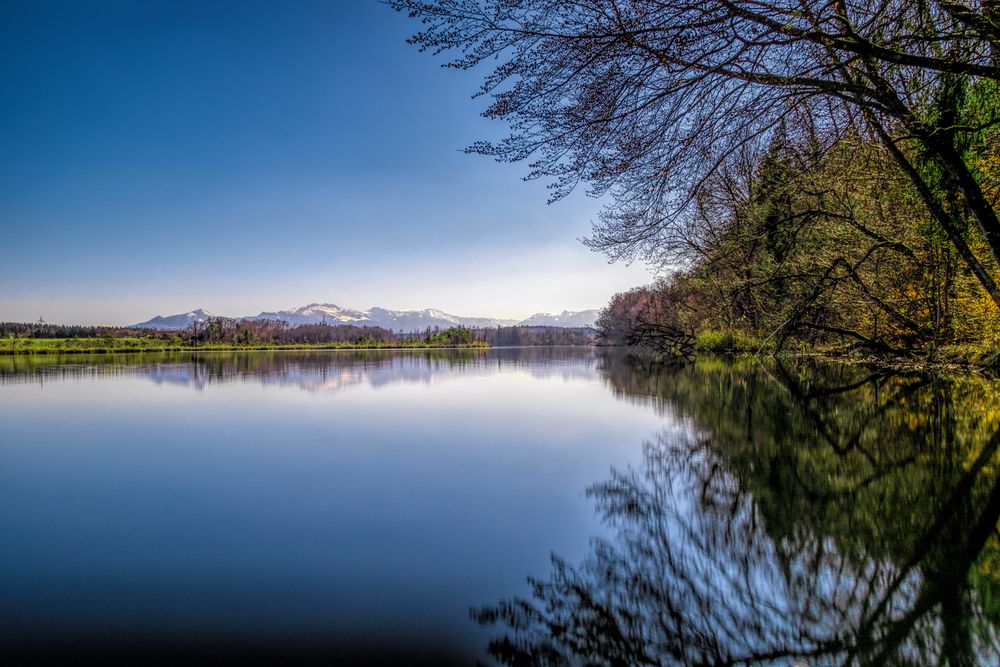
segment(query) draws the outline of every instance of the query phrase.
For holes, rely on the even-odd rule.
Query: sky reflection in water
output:
[[[0,361],[0,507],[0,612],[7,641],[96,638],[107,643],[134,639],[267,642],[331,646],[360,643],[362,652],[391,646],[418,647],[468,659],[482,652],[484,634],[468,619],[468,607],[525,588],[525,574],[545,570],[550,548],[583,556],[589,536],[600,529],[582,490],[614,464],[639,458],[638,443],[664,421],[652,410],[613,399],[593,354],[579,349],[477,352],[281,353],[174,355]]]

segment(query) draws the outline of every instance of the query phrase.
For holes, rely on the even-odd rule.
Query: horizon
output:
[[[128,324],[197,307],[220,313],[261,312],[279,304],[328,303],[331,292],[351,304],[369,303],[395,310],[439,309],[447,313],[521,320],[539,312],[577,311],[603,307],[614,293],[652,281],[652,274],[639,264],[611,264],[582,245],[603,202],[580,193],[549,206],[544,183],[523,181],[523,165],[500,164],[462,151],[474,141],[496,139],[507,131],[502,123],[478,117],[486,102],[472,99],[482,73],[449,71],[405,42],[416,27],[405,17],[376,2],[344,7],[308,1],[288,8],[266,3],[106,3],[98,7],[53,3],[8,3],[2,8],[0,90],[7,102],[0,130],[0,222],[9,254],[0,269],[0,320]]]
[[[455,312],[433,306],[421,308],[395,308],[374,304],[365,308],[358,307],[327,301],[314,301],[309,303],[295,306],[259,309],[255,312],[247,312],[238,314],[225,312],[204,306],[198,306],[173,312],[165,311],[147,315],[141,318],[122,322],[100,321],[98,317],[92,321],[57,321],[41,315],[37,318],[16,320],[0,318],[0,322],[19,323],[29,324],[41,321],[46,324],[70,326],[74,325],[87,326],[127,328],[137,324],[142,324],[157,318],[164,318],[193,313],[201,311],[212,317],[237,320],[247,318],[257,317],[265,313],[273,313],[290,311],[317,306],[333,306],[343,310],[365,312],[378,308],[396,312],[418,312],[433,311],[469,319],[474,318],[523,321],[535,316],[544,315],[558,316],[564,314],[574,314],[587,311],[600,311],[605,306],[597,306],[589,308],[536,311],[521,317],[508,317],[486,313],[475,313]]]
[[[143,324],[154,319],[202,312],[209,316],[228,319],[240,319],[258,317],[266,313],[274,313],[287,312],[319,306],[334,307],[348,311],[367,312],[379,308],[394,312],[417,313],[432,311],[468,319],[479,318],[484,319],[513,320],[517,322],[521,322],[536,316],[557,316],[592,311],[600,311],[600,307],[583,309],[575,311],[564,309],[560,311],[539,311],[522,318],[510,318],[478,313],[460,313],[452,312],[430,306],[425,308],[413,309],[402,308],[398,309],[375,305],[364,308],[357,308],[330,302],[313,302],[303,305],[285,308],[264,309],[256,313],[247,313],[238,315],[218,312],[209,308],[199,307],[181,311],[176,313],[158,313],[149,317],[145,320],[133,322],[124,325],[112,324],[107,326],[115,326],[126,327],[136,324]]]

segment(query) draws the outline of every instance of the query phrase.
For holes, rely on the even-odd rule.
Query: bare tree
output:
[[[458,52],[449,66],[466,69],[495,62],[478,93],[493,98],[483,115],[507,121],[513,131],[504,141],[475,143],[469,150],[505,161],[530,160],[528,178],[552,178],[553,200],[564,196],[585,182],[591,194],[611,196],[588,244],[615,259],[642,259],[663,264],[681,260],[692,204],[706,179],[745,149],[763,151],[779,125],[799,114],[807,114],[817,153],[855,127],[882,142],[914,185],[923,203],[982,286],[1000,308],[1000,292],[992,275],[1000,266],[1000,226],[994,206],[984,194],[967,146],[999,121],[995,83],[1000,80],[1000,2],[928,0],[526,0],[388,0],[391,6],[421,19],[425,27],[410,40],[425,50]],[[968,241],[968,227],[974,227],[988,249],[979,257]]]

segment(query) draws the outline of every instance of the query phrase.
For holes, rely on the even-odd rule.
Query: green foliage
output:
[[[438,333],[430,336],[429,342],[441,345],[452,345],[459,346],[472,344],[475,338],[473,332],[469,329],[465,327],[452,327]]]
[[[723,353],[738,353],[755,352],[761,348],[763,341],[759,338],[738,330],[725,331],[711,330],[705,330],[699,332],[695,337],[695,348],[700,351]]]
[[[851,135],[818,155],[807,144],[775,142],[758,163],[748,162],[744,171],[724,174],[706,184],[706,195],[698,203],[702,229],[689,238],[698,258],[656,285],[617,295],[599,319],[600,335],[609,344],[628,344],[643,328],[669,327],[694,337],[696,350],[729,352],[765,349],[863,349],[877,352],[934,354],[942,345],[995,346],[1000,342],[1000,312],[955,251],[935,218],[927,212],[912,186],[882,146],[858,135]],[[982,174],[1000,181],[1000,154],[984,153]],[[963,227],[973,251],[987,254],[971,221]]]

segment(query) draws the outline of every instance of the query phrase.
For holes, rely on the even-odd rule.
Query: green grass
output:
[[[697,334],[695,338],[695,347],[696,351],[719,353],[734,353],[755,352],[760,349],[762,342],[759,338],[737,331],[729,331],[707,330]]]
[[[34,354],[117,353],[186,351],[290,350],[363,349],[422,349],[455,347],[478,349],[491,347],[488,343],[478,342],[457,345],[436,341],[432,342],[416,341],[387,343],[372,341],[353,343],[333,342],[329,343],[275,344],[262,343],[250,344],[206,343],[200,344],[175,340],[133,337],[122,338],[11,338],[0,340],[0,354]]]

